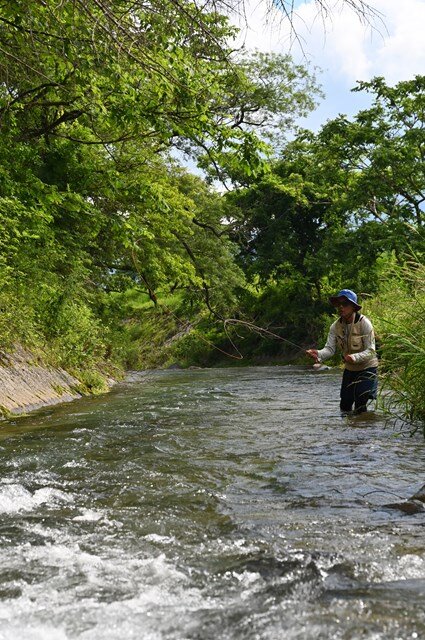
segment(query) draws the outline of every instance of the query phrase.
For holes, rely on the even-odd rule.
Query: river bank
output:
[[[20,414],[35,410],[45,406],[66,402],[83,397],[81,381],[62,369],[48,366],[40,361],[30,352],[17,345],[12,353],[0,352],[0,418],[15,414]]]

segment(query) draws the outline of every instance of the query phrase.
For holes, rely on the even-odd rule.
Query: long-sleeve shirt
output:
[[[357,313],[353,323],[346,323],[341,318],[335,321],[331,326],[328,335],[326,343],[323,349],[318,350],[318,358],[320,362],[327,360],[335,354],[338,348],[341,350],[343,355],[350,354],[354,362],[345,362],[345,367],[349,370],[358,371],[366,368],[378,366],[378,360],[375,349],[375,339],[373,326],[370,320],[366,317]]]

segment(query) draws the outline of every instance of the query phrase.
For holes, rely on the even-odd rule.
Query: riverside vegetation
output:
[[[124,370],[150,367],[300,361],[302,348],[321,342],[331,321],[327,296],[344,286],[359,291],[380,335],[386,407],[414,429],[425,428],[425,333],[422,316],[425,306],[424,230],[425,77],[419,76],[390,88],[382,77],[354,88],[372,94],[372,106],[350,120],[343,115],[325,124],[317,134],[296,128],[296,119],[313,108],[321,93],[313,74],[286,56],[233,51],[232,42],[236,30],[214,5],[201,10],[187,3],[81,2],[43,3],[17,0],[0,9],[0,348],[7,352],[17,342],[75,374],[90,391],[102,390],[106,376],[119,377]],[[235,318],[270,330],[276,337],[253,331],[245,324],[224,325],[225,318]],[[202,169],[206,178],[190,174],[176,159],[185,156]]]

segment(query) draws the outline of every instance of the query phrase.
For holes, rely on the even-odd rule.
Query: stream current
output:
[[[341,371],[314,372],[310,367],[251,367],[247,368],[136,373],[105,396],[85,399],[0,423],[0,640],[172,640],[391,639],[425,638],[425,514],[409,516],[383,505],[409,497],[424,484],[424,443],[421,437],[397,437],[380,414],[341,418],[338,408]]]

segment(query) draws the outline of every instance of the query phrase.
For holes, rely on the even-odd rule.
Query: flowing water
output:
[[[424,444],[421,437],[396,437],[380,415],[341,417],[338,411],[339,372],[315,373],[311,368],[269,367],[259,368],[153,372],[136,375],[104,397],[89,398],[0,424],[0,640],[131,639],[153,640],[290,639],[401,639],[425,637],[425,514],[407,515],[383,506],[411,495],[424,483]]]

